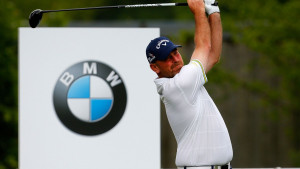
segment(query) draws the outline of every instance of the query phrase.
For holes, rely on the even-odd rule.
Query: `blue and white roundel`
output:
[[[94,122],[98,121],[102,119],[109,114],[113,104],[113,100],[114,100],[112,91],[108,84],[102,79],[96,76],[84,76],[80,78],[73,82],[69,89],[68,93],[67,100],[69,108],[73,114],[75,116],[79,119],[86,122]]]
[[[127,94],[125,85],[123,80],[118,72],[107,64],[98,61],[88,60],[73,64],[65,70],[59,77],[55,85],[53,93],[53,101],[54,109],[58,118],[62,123],[66,127],[75,133],[89,136],[101,134],[109,131],[120,122],[125,112],[127,103]]]

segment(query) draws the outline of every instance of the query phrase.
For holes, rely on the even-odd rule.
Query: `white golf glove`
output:
[[[209,15],[213,13],[220,12],[220,9],[219,9],[217,1],[213,0],[204,0],[206,13]]]

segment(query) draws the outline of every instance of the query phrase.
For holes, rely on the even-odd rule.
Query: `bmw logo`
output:
[[[113,128],[121,119],[125,111],[127,100],[127,95],[125,86],[122,79],[116,70],[105,64],[97,61],[84,61],[73,65],[64,71],[58,79],[54,88],[53,99],[54,107],[57,115],[61,122],[68,128],[74,132],[84,135],[96,135],[104,133]]]

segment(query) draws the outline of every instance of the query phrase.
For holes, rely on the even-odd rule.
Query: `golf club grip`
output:
[[[175,3],[176,5],[174,6],[188,6],[188,3]]]

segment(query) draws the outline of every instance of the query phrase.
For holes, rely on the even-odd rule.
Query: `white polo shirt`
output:
[[[207,81],[206,75],[201,63],[197,60],[193,60],[187,65],[183,66],[180,72],[172,78],[158,78],[154,80],[157,87],[157,90],[165,106],[168,119],[175,136],[178,145],[176,159],[176,164],[178,167],[187,166],[199,166],[222,165],[226,164],[232,160],[233,152],[231,142],[227,128],[221,115],[215,104],[203,86]]]

